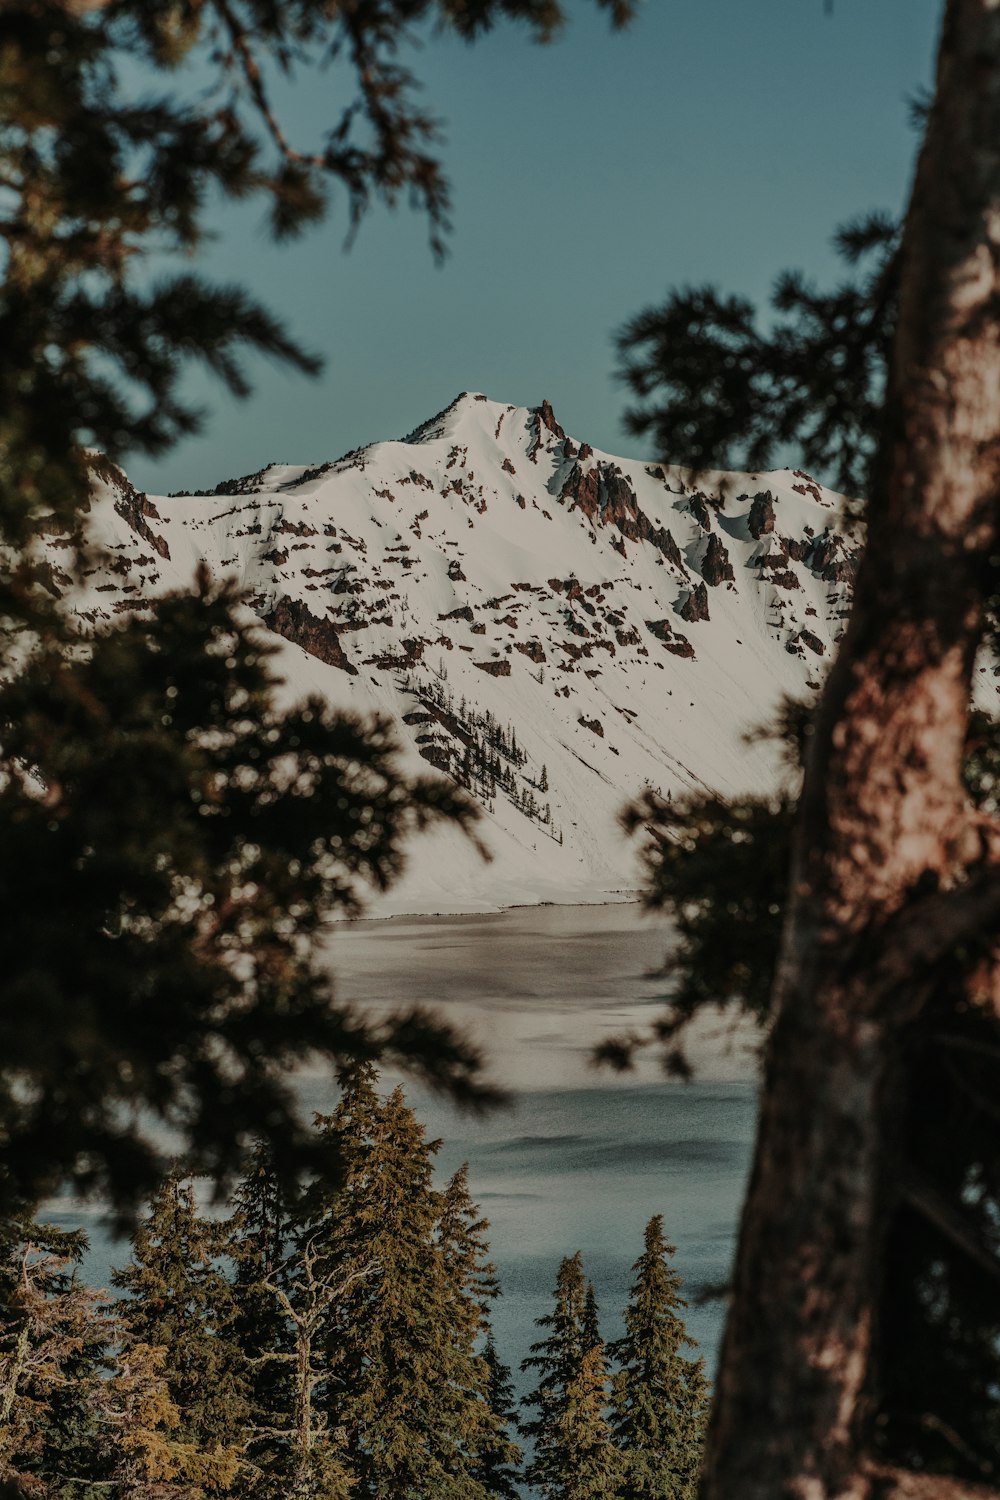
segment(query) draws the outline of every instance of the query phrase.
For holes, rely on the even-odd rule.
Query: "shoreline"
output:
[[[355,928],[360,926],[397,921],[424,922],[446,919],[450,921],[475,920],[503,916],[511,912],[566,910],[642,905],[642,891],[638,888],[605,892],[605,899],[523,902],[461,910],[436,909],[432,911],[406,911],[368,912],[355,917],[338,917],[331,919],[327,930],[332,931],[344,926]]]

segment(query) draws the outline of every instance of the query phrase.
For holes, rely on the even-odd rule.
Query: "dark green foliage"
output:
[[[519,1500],[519,1469],[521,1450],[506,1435],[517,1429],[515,1392],[510,1370],[499,1358],[491,1331],[487,1336],[482,1356],[487,1372],[486,1397],[494,1422],[494,1437],[482,1445],[472,1469],[474,1478],[492,1500]]]
[[[296,1193],[281,1183],[265,1145],[257,1143],[228,1221],[209,1221],[198,1213],[191,1180],[175,1170],[160,1186],[133,1237],[132,1260],[112,1277],[123,1298],[114,1306],[75,1278],[83,1237],[38,1228],[26,1219],[0,1221],[0,1483],[24,1484],[24,1494],[78,1500],[196,1500],[227,1493],[253,1500],[384,1500],[517,1500],[520,1450],[511,1439],[513,1397],[510,1379],[493,1346],[486,1314],[499,1293],[482,1217],[471,1197],[464,1167],[439,1191],[430,1179],[434,1151],[398,1090],[382,1101],[373,1068],[364,1064],[346,1079],[336,1113],[317,1122],[323,1134],[337,1137],[330,1170]]]
[[[535,1453],[524,1474],[545,1500],[609,1500],[618,1495],[621,1478],[621,1458],[614,1446],[608,1418],[608,1379],[604,1346],[597,1327],[597,1310],[592,1288],[585,1283],[581,1253],[563,1259],[556,1280],[554,1310],[535,1321],[548,1335],[531,1346],[531,1353],[522,1363],[522,1370],[537,1372],[537,1385],[522,1404],[537,1411],[537,1417],[522,1424],[523,1433],[535,1441]]]
[[[440,818],[470,822],[470,806],[443,781],[402,777],[386,723],[333,712],[318,700],[280,714],[273,705],[268,648],[239,608],[234,588],[201,579],[197,594],[166,597],[155,620],[95,640],[85,658],[73,661],[56,649],[1,689],[0,896],[6,913],[0,950],[0,1126],[16,1141],[0,1191],[27,1196],[67,1176],[125,1208],[162,1175],[165,1161],[139,1110],[184,1133],[192,1169],[226,1177],[255,1135],[267,1134],[281,1174],[303,1164],[322,1147],[299,1120],[289,1082],[290,1066],[312,1053],[335,1061],[393,1055],[460,1096],[475,1097],[477,1054],[448,1029],[416,1010],[375,1027],[332,1000],[319,939],[331,914],[357,911],[366,887],[381,890],[397,876],[407,835]]]
[[[898,286],[898,226],[883,216],[873,214],[839,230],[834,243],[852,274],[831,292],[819,292],[795,272],[780,276],[772,298],[774,318],[763,332],[753,303],[706,287],[673,291],[662,306],[645,310],[625,325],[618,338],[622,375],[642,404],[629,410],[625,419],[633,434],[651,437],[660,454],[697,468],[743,468],[754,471],[772,466],[790,450],[847,494],[866,493],[895,323]]]
[[[654,1216],[646,1226],[644,1252],[634,1265],[635,1279],[625,1317],[626,1333],[608,1348],[618,1368],[612,1383],[612,1430],[622,1457],[622,1478],[617,1500],[695,1500],[708,1414],[709,1389],[701,1359],[688,1359],[681,1351],[695,1344],[686,1332],[680,1310],[687,1306],[680,1294],[680,1276],[668,1263],[675,1250],[664,1238],[662,1216]]]
[[[180,1455],[180,1472],[196,1493],[234,1488],[242,1465],[242,1439],[249,1412],[245,1363],[233,1336],[236,1311],[229,1283],[219,1263],[225,1240],[220,1228],[199,1216],[190,1179],[176,1171],[162,1184],[134,1235],[131,1262],[113,1274],[113,1285],[129,1297],[122,1309],[125,1351],[134,1346],[165,1350],[162,1367],[170,1397],[181,1419],[174,1437],[175,1453]]]
[[[84,1236],[29,1222],[11,1220],[4,1224],[0,1285],[0,1481],[23,1486],[22,1493],[91,1500],[103,1489],[66,1481],[70,1475],[98,1482],[109,1473],[103,1458],[99,1413],[100,1395],[117,1329],[104,1298],[80,1280],[77,1266],[86,1246]]]
[[[468,1449],[470,1475],[491,1500],[503,1500],[506,1495],[515,1495],[521,1451],[509,1434],[517,1427],[514,1414],[515,1399],[509,1371],[497,1356],[489,1321],[490,1308],[501,1292],[496,1270],[489,1258],[488,1221],[483,1218],[469,1191],[467,1163],[453,1175],[440,1196],[437,1230],[448,1311],[450,1338],[460,1351],[467,1369],[456,1368],[456,1380],[469,1382],[476,1399],[467,1409],[463,1395],[456,1406],[456,1420]]]
[[[329,1420],[329,1343],[339,1301],[350,1286],[331,1251],[329,1227],[317,1210],[328,1201],[329,1182],[315,1183],[310,1194],[287,1197],[265,1149],[258,1146],[237,1196],[237,1210],[227,1228],[227,1250],[237,1267],[233,1294],[238,1314],[233,1328],[247,1365],[251,1391],[247,1447],[254,1460],[253,1495],[270,1499],[293,1495],[305,1500],[340,1500],[348,1494],[350,1481],[342,1433]]]
[[[327,1342],[329,1376],[322,1405],[329,1427],[342,1431],[358,1500],[379,1500],[388,1493],[399,1500],[487,1500],[487,1492],[475,1476],[483,1455],[501,1445],[507,1436],[489,1404],[488,1367],[476,1349],[492,1272],[483,1265],[482,1227],[460,1176],[444,1196],[432,1187],[432,1160],[439,1143],[429,1143],[398,1088],[383,1105],[377,1097],[369,1069],[349,1080],[337,1111],[321,1123],[344,1166],[343,1180],[333,1195],[317,1193],[312,1218],[300,1232],[328,1250],[344,1289]]]
[[[234,1212],[225,1229],[225,1251],[233,1266],[232,1293],[233,1308],[232,1336],[243,1357],[249,1414],[246,1452],[254,1467],[252,1494],[282,1496],[286,1491],[291,1466],[289,1455],[296,1399],[294,1363],[297,1351],[295,1333],[280,1298],[293,1295],[294,1261],[292,1241],[297,1193],[281,1184],[265,1144],[256,1142],[246,1173],[234,1196]]]
[[[0,695],[0,896],[7,906],[0,992],[0,1206],[43,1196],[62,1180],[103,1192],[124,1215],[152,1189],[165,1164],[138,1120],[141,1114],[177,1128],[191,1166],[226,1181],[253,1133],[264,1133],[283,1177],[304,1165],[308,1137],[292,1111],[286,1069],[310,1050],[340,1063],[396,1054],[465,1098],[475,1094],[475,1058],[445,1029],[418,1012],[377,1033],[331,1001],[313,952],[319,926],[398,873],[404,836],[436,816],[471,817],[467,804],[397,773],[385,725],[332,716],[315,704],[282,716],[272,702],[259,648],[237,616],[235,594],[202,581],[192,598],[165,601],[159,620],[83,646],[59,611],[31,545],[40,530],[77,542],[96,466],[130,450],[159,454],[200,419],[178,394],[185,364],[199,360],[239,396],[249,391],[244,355],[265,354],[310,373],[319,363],[239,287],[217,287],[168,268],[197,249],[214,202],[252,197],[268,206],[273,234],[283,239],[322,217],[330,188],[341,190],[353,229],[371,202],[410,199],[427,214],[437,250],[447,226],[448,195],[434,118],[416,104],[417,81],[403,61],[412,30],[440,23],[472,41],[503,18],[526,24],[545,41],[564,19],[560,0],[364,0],[346,7],[317,0],[123,0],[78,5],[15,0],[0,8],[0,666],[8,684]],[[331,63],[331,119],[318,142],[291,142],[269,100],[274,83]],[[631,0],[598,0],[617,25],[629,18]],[[28,626],[41,649],[25,671]]]

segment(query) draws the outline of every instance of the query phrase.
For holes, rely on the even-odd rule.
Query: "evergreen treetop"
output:
[[[164,1351],[160,1369],[179,1419],[175,1434],[174,1454],[184,1476],[196,1491],[229,1490],[236,1482],[243,1461],[242,1438],[248,1415],[247,1369],[233,1335],[235,1311],[231,1289],[220,1263],[224,1242],[222,1225],[209,1222],[198,1214],[192,1182],[178,1169],[163,1182],[134,1233],[131,1262],[112,1273],[112,1285],[128,1295],[122,1309],[126,1349],[136,1346]]]
[[[625,1333],[608,1348],[618,1367],[612,1383],[612,1428],[622,1459],[621,1500],[695,1500],[708,1412],[708,1387],[701,1360],[687,1359],[681,1350],[695,1347],[679,1312],[687,1305],[680,1293],[681,1277],[669,1263],[676,1250],[664,1239],[662,1215],[655,1215],[646,1226],[643,1253],[633,1266],[635,1277],[625,1315]]]
[[[486,1310],[499,1291],[488,1251],[486,1223],[470,1196],[466,1169],[460,1169],[441,1192],[433,1186],[432,1160],[440,1143],[428,1141],[399,1089],[382,1100],[373,1066],[365,1064],[345,1072],[336,1109],[316,1120],[334,1167],[293,1200],[282,1199],[267,1154],[261,1151],[239,1192],[239,1210],[230,1222],[238,1309],[261,1307],[259,1323],[240,1318],[240,1343],[254,1378],[250,1444],[258,1473],[254,1494],[336,1500],[342,1495],[487,1499],[513,1483],[520,1452],[509,1436],[510,1405],[485,1354]]]
[[[7,1225],[0,1279],[3,1289],[0,1305],[0,1484],[11,1484],[11,1494],[60,1493],[66,1476],[80,1476],[95,1482],[106,1481],[110,1472],[98,1410],[119,1328],[104,1296],[81,1281],[78,1264],[86,1245],[83,1235],[24,1221]]]
[[[548,1331],[547,1337],[532,1345],[530,1354],[522,1363],[522,1371],[537,1371],[537,1385],[521,1404],[535,1408],[537,1416],[521,1425],[524,1435],[534,1440],[534,1456],[525,1469],[525,1477],[546,1500],[611,1500],[617,1493],[619,1463],[608,1420],[608,1380],[604,1348],[597,1326],[596,1298],[585,1282],[581,1252],[562,1260],[557,1275],[553,1310],[536,1320],[537,1326]]]
[[[516,1397],[511,1372],[498,1355],[492,1331],[488,1329],[482,1357],[487,1372],[486,1399],[492,1419],[491,1431],[480,1447],[472,1470],[473,1476],[491,1500],[520,1500],[519,1475],[522,1451],[509,1434],[517,1430]]]

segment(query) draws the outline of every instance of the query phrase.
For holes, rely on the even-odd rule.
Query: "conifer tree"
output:
[[[272,1475],[279,1491],[289,1472],[288,1440],[283,1431],[291,1426],[295,1400],[294,1376],[290,1364],[294,1357],[295,1339],[291,1323],[279,1300],[279,1290],[288,1291],[292,1275],[288,1260],[293,1232],[294,1194],[280,1183],[267,1144],[256,1142],[245,1175],[234,1196],[234,1212],[226,1228],[225,1249],[235,1268],[232,1290],[234,1309],[232,1335],[245,1360],[250,1438],[247,1450],[255,1465],[254,1494],[270,1492]]]
[[[592,1280],[588,1280],[585,1295],[582,1322],[582,1332],[585,1348],[595,1347],[602,1342],[599,1324],[599,1313],[594,1285]]]
[[[165,1348],[135,1343],[123,1348],[110,1376],[100,1387],[98,1403],[110,1493],[119,1500],[190,1500],[193,1491],[187,1477],[190,1450],[181,1433],[182,1421],[180,1411],[171,1397],[164,1369],[167,1353]]]
[[[174,1453],[179,1472],[188,1481],[193,1495],[232,1489],[240,1470],[248,1406],[245,1364],[232,1334],[236,1311],[230,1287],[217,1262],[224,1242],[219,1228],[198,1215],[192,1183],[176,1170],[161,1186],[134,1235],[131,1263],[113,1273],[112,1283],[130,1297],[122,1312],[126,1351],[141,1345],[165,1350],[162,1367],[169,1396],[179,1414]]]
[[[442,1192],[438,1230],[448,1302],[449,1331],[457,1358],[457,1378],[466,1380],[454,1392],[454,1421],[470,1457],[470,1471],[491,1497],[504,1494],[503,1486],[514,1484],[522,1452],[510,1435],[514,1422],[512,1389],[509,1372],[496,1355],[489,1318],[490,1308],[501,1292],[495,1267],[489,1258],[488,1223],[470,1195],[467,1164],[462,1165]],[[463,1378],[460,1368],[463,1360],[468,1370]]]
[[[669,1263],[676,1250],[664,1239],[662,1215],[655,1215],[646,1225],[644,1251],[634,1265],[635,1279],[625,1317],[625,1333],[608,1350],[619,1368],[612,1382],[612,1430],[621,1455],[622,1477],[617,1500],[695,1500],[708,1414],[708,1387],[701,1359],[689,1360],[680,1351],[696,1346],[686,1331],[680,1312],[686,1305],[680,1294],[681,1278]]]
[[[261,1282],[261,1291],[270,1294],[285,1317],[291,1348],[266,1351],[252,1362],[259,1367],[276,1366],[286,1372],[287,1409],[272,1411],[268,1425],[252,1427],[253,1436],[277,1444],[266,1466],[267,1474],[258,1487],[263,1494],[292,1495],[299,1500],[344,1500],[354,1488],[353,1471],[343,1451],[343,1428],[333,1429],[323,1399],[328,1383],[328,1359],[323,1353],[337,1305],[354,1283],[371,1275],[375,1268],[370,1264],[343,1274],[317,1233],[298,1237],[287,1259]]]
[[[452,1231],[447,1253],[439,1235],[443,1200],[432,1184],[432,1159],[440,1143],[429,1142],[398,1089],[381,1105],[370,1067],[349,1079],[335,1113],[319,1123],[334,1140],[345,1171],[336,1193],[318,1195],[313,1226],[305,1230],[329,1251],[347,1292],[338,1302],[327,1345],[330,1375],[325,1392],[327,1421],[343,1433],[359,1500],[487,1500],[487,1492],[473,1475],[480,1452],[496,1429],[486,1401],[486,1368],[471,1346],[482,1320],[477,1289],[456,1291],[455,1270],[478,1262],[479,1246]],[[453,1191],[450,1223],[468,1222],[469,1214]]]
[[[87,1244],[84,1235],[26,1222],[6,1225],[3,1263],[0,1273],[0,1482],[16,1486],[15,1494],[59,1494],[62,1480],[71,1475],[81,1486],[107,1477],[102,1459],[98,1411],[108,1348],[115,1338],[115,1324],[103,1297],[81,1281],[77,1267]]]
[[[755,1159],[744,1211],[703,1485],[705,1500],[770,1500],[776,1493],[956,1497],[995,1492],[997,1440],[997,1123],[985,1070],[996,1063],[1000,986],[997,807],[974,808],[964,782],[981,648],[995,649],[1000,523],[994,460],[1000,423],[995,216],[999,197],[1000,13],[992,0],[944,0],[934,95],[922,112],[926,129],[901,230],[888,221],[859,221],[838,237],[852,262],[875,253],[875,270],[825,295],[786,275],[778,288],[779,318],[758,338],[748,304],[695,291],[627,331],[636,394],[654,397],[663,419],[652,428],[674,460],[719,465],[732,438],[756,470],[769,442],[795,442],[805,462],[840,474],[848,493],[863,475],[870,521],[850,618],[811,728],[785,886],[788,897],[768,1015],[768,1054]],[[725,352],[708,382],[701,379],[713,348]]]
[[[381,1036],[333,1008],[310,925],[354,903],[358,874],[381,887],[397,872],[403,832],[466,802],[407,778],[392,766],[386,725],[309,708],[280,713],[267,686],[236,685],[206,705],[202,684],[235,660],[242,672],[258,659],[234,600],[197,594],[155,625],[133,618],[84,648],[32,553],[39,528],[64,530],[71,570],[94,479],[93,449],[117,461],[131,451],[158,455],[200,423],[180,384],[185,363],[197,359],[240,397],[251,391],[243,355],[264,352],[306,373],[320,365],[241,287],[210,285],[190,268],[212,203],[257,196],[281,240],[323,217],[329,187],[341,190],[354,228],[372,201],[411,196],[427,213],[435,248],[441,251],[449,198],[433,114],[421,107],[400,47],[411,26],[441,25],[472,41],[500,19],[517,19],[546,41],[565,16],[560,0],[360,0],[346,7],[323,0],[6,0],[0,7],[0,460],[2,735],[0,758],[0,894],[10,939],[0,943],[0,1101],[6,1173],[0,1175],[3,1207],[50,1192],[67,1178],[86,1190],[107,1190],[126,1214],[147,1196],[165,1167],[149,1117],[165,1118],[199,1168],[228,1183],[254,1130],[267,1129],[283,1171],[301,1170],[304,1132],[283,1076],[307,1052],[338,1066],[378,1051]],[[345,92],[313,142],[293,141],[269,97],[273,79],[334,58]],[[476,1082],[449,1038],[422,1025],[419,1054],[443,1083],[442,1053],[451,1053],[458,1093]],[[344,786],[324,794],[321,768],[339,739]],[[201,702],[203,734],[182,723],[184,699]],[[629,0],[599,0],[618,25],[629,19]],[[25,623],[45,647],[33,658],[16,637]],[[232,961],[239,934],[252,934],[245,966]]]
[[[563,1259],[557,1275],[554,1311],[536,1320],[538,1327],[549,1330],[547,1337],[531,1346],[531,1353],[522,1363],[522,1370],[538,1371],[538,1384],[522,1404],[537,1409],[538,1417],[522,1426],[523,1433],[535,1441],[535,1456],[525,1471],[527,1480],[538,1488],[544,1500],[610,1500],[618,1494],[619,1458],[612,1441],[608,1415],[607,1373],[604,1346],[597,1327],[596,1297],[585,1283],[581,1253]]]
[[[473,1470],[474,1477],[493,1500],[520,1500],[519,1471],[522,1450],[506,1435],[517,1428],[515,1391],[509,1367],[502,1362],[497,1352],[492,1330],[488,1330],[483,1355],[487,1373],[487,1401],[495,1424],[496,1442],[485,1444],[479,1451]]]

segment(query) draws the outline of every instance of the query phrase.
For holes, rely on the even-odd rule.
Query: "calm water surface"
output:
[[[445,1140],[438,1159],[443,1175],[468,1159],[473,1193],[491,1222],[490,1241],[505,1292],[496,1317],[498,1342],[507,1361],[516,1366],[535,1337],[534,1319],[549,1309],[559,1259],[580,1249],[597,1289],[606,1337],[616,1336],[645,1222],[661,1212],[689,1294],[726,1279],[752,1144],[756,1097],[753,1059],[746,1038],[716,1024],[702,1027],[692,1045],[698,1077],[690,1084],[664,1080],[653,1056],[625,1079],[590,1066],[590,1049],[601,1038],[649,1024],[663,999],[664,981],[655,977],[669,945],[669,930],[631,905],[531,908],[473,917],[425,918],[359,923],[337,931],[329,949],[340,996],[380,1010],[415,1001],[429,1003],[470,1032],[488,1055],[490,1075],[514,1092],[511,1108],[474,1120],[409,1087],[408,1095],[432,1134]],[[689,1327],[713,1364],[723,1311],[717,1302],[690,1308]],[[321,1080],[309,1078],[303,1095],[312,1106],[328,1107]]]
[[[663,981],[649,976],[661,966],[670,934],[631,906],[527,908],[476,917],[403,918],[338,927],[328,946],[339,997],[377,1011],[425,1001],[473,1034],[490,1058],[490,1074],[513,1092],[510,1108],[473,1119],[411,1087],[406,1092],[431,1135],[445,1140],[438,1158],[442,1178],[467,1159],[473,1193],[491,1222],[491,1245],[505,1292],[495,1320],[500,1353],[515,1369],[536,1335],[534,1320],[549,1309],[559,1259],[580,1249],[597,1288],[605,1337],[615,1337],[647,1218],[661,1212],[689,1295],[726,1279],[749,1159],[755,1111],[754,1069],[746,1040],[705,1026],[692,1047],[699,1071],[693,1084],[665,1081],[651,1057],[624,1080],[589,1066],[589,1051],[597,1039],[648,1023],[663,993]],[[691,1307],[687,1325],[713,1364],[723,1315],[718,1301]],[[309,1109],[330,1110],[335,1096],[326,1077],[307,1070],[300,1079],[303,1102]],[[101,1235],[96,1215],[89,1216],[94,1248],[89,1274],[104,1281],[108,1263],[125,1257]]]

